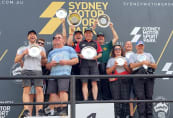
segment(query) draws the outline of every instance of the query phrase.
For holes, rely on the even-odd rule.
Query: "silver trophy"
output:
[[[81,15],[75,12],[73,12],[69,14],[67,18],[67,21],[69,25],[74,25],[76,27],[80,25],[82,20],[81,16],[79,16]]]
[[[29,51],[29,55],[32,57],[36,57],[40,56],[41,50],[39,47],[40,46],[34,45],[30,47],[28,51]]]
[[[80,14],[79,14],[75,12],[70,13],[68,16],[67,15],[67,11],[64,9],[62,8],[56,11],[56,17],[60,19],[66,18],[67,17],[67,21],[69,25],[74,25],[76,27],[80,25],[81,23],[82,18],[81,18]]]
[[[98,26],[102,28],[105,28],[109,26],[110,22],[110,17],[106,14],[102,14],[104,15],[100,15],[98,18]]]
[[[67,16],[67,11],[64,9],[62,8],[56,11],[56,17],[60,19],[66,18]]]
[[[148,60],[147,59],[146,55],[142,54],[141,54],[137,56],[137,60],[140,62]],[[143,65],[144,69],[148,69],[148,66],[147,65]]]
[[[118,66],[123,66],[124,65],[126,61],[125,57],[119,56],[121,57],[116,57],[115,60],[118,64]]]
[[[52,61],[56,61],[57,63],[58,64],[60,60],[59,56],[60,57],[59,55],[55,55],[52,57]]]
[[[81,52],[81,53],[85,59],[90,60],[94,58],[95,55],[96,57],[97,53],[96,49],[90,46],[87,46],[83,48]]]

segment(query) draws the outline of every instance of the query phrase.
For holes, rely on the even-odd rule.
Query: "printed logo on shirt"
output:
[[[103,50],[106,51],[107,49],[108,48],[104,47]]]

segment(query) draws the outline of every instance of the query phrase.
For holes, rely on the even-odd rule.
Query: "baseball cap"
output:
[[[85,29],[84,33],[87,31],[91,31],[93,34],[92,28],[89,28],[89,27]]]
[[[35,30],[31,30],[29,31],[28,32],[28,36],[30,33],[34,33],[36,36],[37,34]]]
[[[97,37],[100,36],[104,36],[104,33],[100,32],[98,32]]]
[[[144,42],[142,41],[137,41],[136,44],[137,46],[142,44],[143,46],[144,44]]]
[[[78,30],[74,32],[74,36],[76,33],[79,33],[83,35],[82,31]]]

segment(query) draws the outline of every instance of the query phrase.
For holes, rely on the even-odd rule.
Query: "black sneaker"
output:
[[[53,110],[49,110],[51,111],[48,113],[48,116],[56,116],[55,113],[54,109]]]
[[[44,111],[47,116],[50,112],[50,109],[49,106],[45,108]]]
[[[38,112],[38,116],[44,116],[44,112],[41,108]]]
[[[63,110],[59,107],[55,107],[57,108],[54,108],[55,116],[60,116],[60,112]]]
[[[29,110],[26,109],[26,111],[25,109],[21,117],[22,118],[30,116]]]
[[[68,107],[67,106],[65,107],[60,108],[62,109],[60,113],[58,114],[61,116],[68,116]]]

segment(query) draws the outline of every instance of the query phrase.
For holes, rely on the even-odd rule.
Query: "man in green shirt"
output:
[[[113,26],[113,22],[112,24],[111,22],[109,26],[111,30],[113,35],[113,39],[110,41],[106,43],[105,40],[105,35],[101,32],[97,33],[97,39],[96,39],[97,41],[101,46],[103,52],[102,53],[102,57],[99,58],[98,61],[99,70],[100,74],[105,75],[106,73],[106,65],[108,60],[110,56],[110,51],[111,53],[112,48],[116,43],[118,39],[118,33],[117,35],[116,31]],[[102,79],[100,85],[101,83],[101,95],[103,99],[109,99],[111,98],[109,87],[109,83],[107,79]],[[93,24],[93,29],[95,29],[97,25],[98,21],[95,21],[94,26]]]

